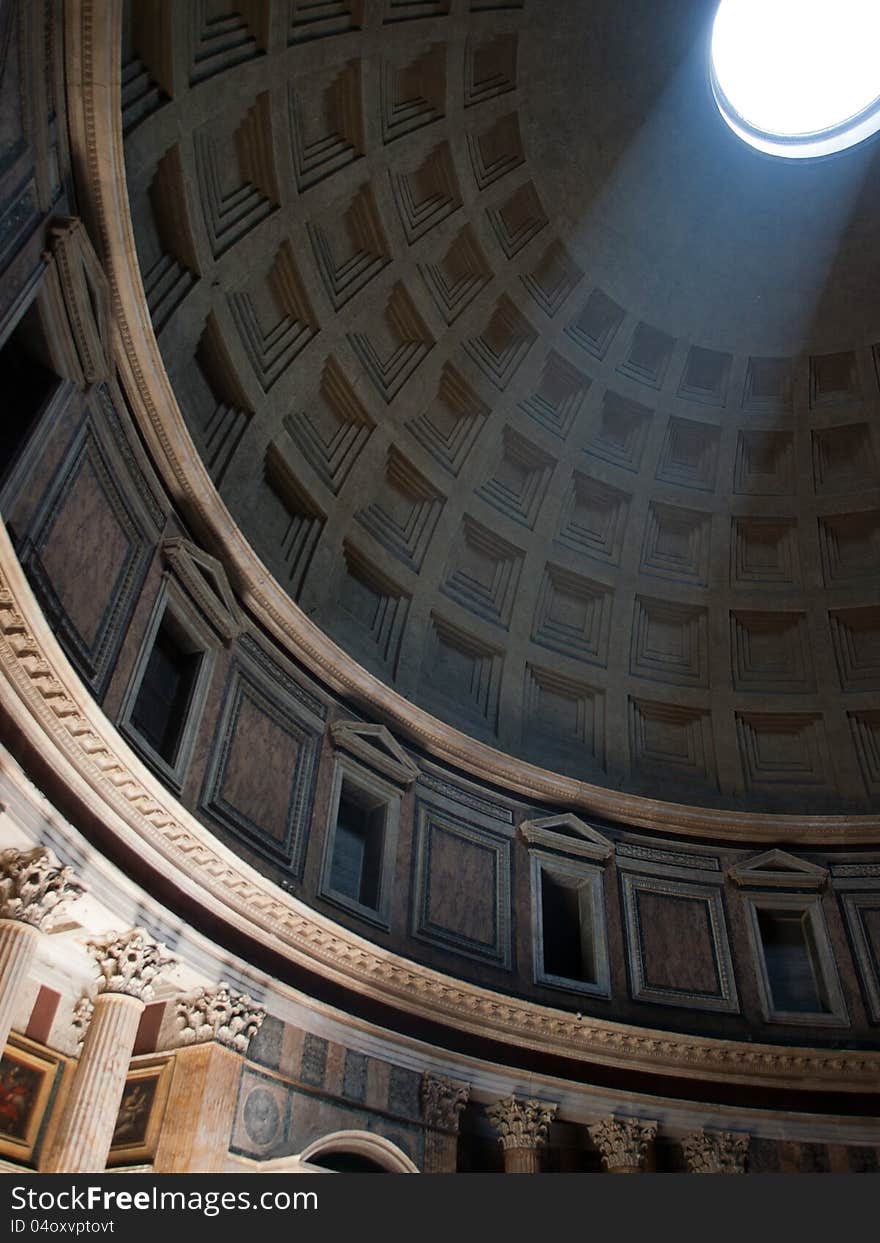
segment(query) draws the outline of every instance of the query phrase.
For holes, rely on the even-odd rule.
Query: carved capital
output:
[[[450,1131],[458,1131],[460,1115],[468,1101],[470,1089],[468,1085],[462,1085],[446,1078],[424,1073],[421,1085],[421,1099],[423,1118],[429,1127]]]
[[[192,996],[178,1000],[176,1004],[176,1022],[180,1032],[180,1042],[185,1045],[215,1041],[241,1054],[245,1054],[252,1036],[258,1031],[266,1016],[266,1010],[245,994],[233,992],[225,982],[213,988],[202,988]]]
[[[57,917],[63,904],[78,899],[85,891],[69,866],[57,864],[44,846],[23,852],[11,847],[0,852],[0,918],[26,923],[43,930]]]
[[[608,1117],[588,1128],[589,1134],[599,1150],[604,1168],[611,1170],[642,1170],[648,1146],[656,1137],[658,1126],[655,1122]]]
[[[164,969],[176,964],[176,959],[165,952],[165,947],[153,941],[143,928],[135,928],[123,934],[111,933],[101,941],[89,941],[88,947],[99,969],[97,993],[123,993],[147,1002],[152,998],[154,981]]]
[[[745,1172],[745,1164],[749,1148],[750,1135],[725,1131],[719,1132],[708,1132],[702,1131],[689,1134],[683,1138],[682,1145],[685,1160],[689,1173],[730,1174],[741,1174]]]
[[[536,1099],[518,1100],[514,1095],[497,1101],[487,1109],[487,1116],[498,1132],[501,1145],[505,1150],[537,1148],[546,1143],[549,1127],[559,1107]]]

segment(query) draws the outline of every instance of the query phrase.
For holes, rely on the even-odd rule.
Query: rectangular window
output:
[[[594,984],[597,976],[593,927],[594,915],[591,888],[551,874],[543,868],[541,874],[541,898],[543,957],[544,974]]]
[[[337,755],[331,797],[327,834],[325,841],[320,889],[321,896],[375,924],[389,927],[392,881],[400,813],[401,792],[393,785],[345,755]]]
[[[831,942],[825,922],[821,895],[778,892],[763,894],[743,894],[749,917],[748,926],[755,956],[761,1004],[765,1019],[770,1022],[830,1026],[846,1025],[849,1021]]]
[[[190,705],[204,654],[175,622],[167,610],[160,623],[137,694],[131,716],[132,725],[163,760],[173,768],[176,761]]]
[[[386,805],[368,797],[348,781],[343,780],[337,813],[330,873],[330,889],[360,905],[374,909],[378,909],[384,848]]]
[[[602,996],[609,996],[610,981],[606,941],[602,868],[593,865],[530,851],[532,864],[534,964],[536,981],[555,987]]]
[[[120,721],[122,731],[152,767],[171,785],[179,789],[182,785],[195,741],[201,712],[209,687],[218,641],[201,616],[177,588],[173,579],[168,575],[160,589],[133,674],[123,702]]]
[[[0,391],[4,396],[4,413],[0,423],[0,474],[11,468],[35,431],[41,415],[62,381],[55,372],[36,306],[32,304],[0,349]]]
[[[779,1011],[802,1013],[828,1012],[830,1008],[825,998],[812,931],[807,912],[797,911],[758,909],[757,916],[769,987],[774,1008]]]

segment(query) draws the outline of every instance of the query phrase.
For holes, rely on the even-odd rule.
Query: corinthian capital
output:
[[[122,993],[147,1001],[152,998],[154,981],[165,968],[175,965],[176,959],[166,953],[164,946],[153,941],[143,928],[135,928],[123,934],[111,933],[102,940],[89,942],[88,947],[99,969],[97,993]]]
[[[487,1109],[487,1116],[499,1133],[499,1139],[504,1149],[538,1148],[546,1142],[549,1128],[558,1108],[556,1104],[548,1104],[536,1099],[518,1100],[514,1095],[496,1102]]]
[[[10,847],[0,852],[0,918],[24,922],[40,929],[47,927],[59,913],[62,905],[78,898],[84,893],[84,888],[75,877],[71,867],[57,864],[44,846],[23,852]]]
[[[749,1135],[725,1131],[719,1132],[706,1132],[702,1131],[689,1134],[683,1138],[682,1145],[685,1159],[689,1173],[740,1174],[745,1172],[745,1163],[749,1147]]]
[[[609,1170],[641,1170],[648,1147],[657,1134],[657,1123],[608,1117],[588,1128],[590,1135],[600,1152],[603,1165]]]
[[[266,1016],[266,1010],[244,994],[233,992],[225,982],[213,988],[201,988],[192,996],[178,1000],[176,1004],[176,1018],[182,1045],[215,1041],[241,1054],[246,1053],[251,1038],[258,1031]]]
[[[459,1117],[469,1098],[469,1086],[456,1083],[446,1078],[424,1073],[421,1086],[421,1098],[423,1117],[429,1127],[451,1131],[457,1131],[459,1126]]]

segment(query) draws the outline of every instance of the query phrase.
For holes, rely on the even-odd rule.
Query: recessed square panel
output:
[[[698,1009],[735,1012],[739,1009],[726,928],[720,886],[697,884],[624,872],[621,876],[631,991],[635,1000]]]
[[[510,840],[426,804],[420,804],[417,811],[415,853],[415,872],[412,903],[412,932],[415,937],[451,952],[483,960],[510,970],[512,958],[510,917],[511,867]]]

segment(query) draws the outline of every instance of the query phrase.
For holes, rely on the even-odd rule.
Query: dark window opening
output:
[[[138,691],[131,717],[132,724],[153,750],[169,765],[173,765],[176,760],[203,655],[202,651],[194,649],[193,643],[166,612],[161,621]]]
[[[309,1159],[309,1163],[334,1172],[353,1173],[386,1174],[390,1172],[374,1161],[362,1154],[345,1151],[335,1151],[317,1155]]]
[[[830,1012],[817,966],[817,957],[812,930],[807,914],[801,911],[794,912],[760,909],[757,914],[768,980],[774,1008],[780,1012],[825,1013]]]
[[[6,474],[28,442],[35,429],[40,416],[61,382],[52,369],[51,359],[35,305],[31,306],[0,349],[0,392],[3,396],[3,416],[0,420],[0,476]]]
[[[541,902],[543,957],[543,971],[547,975],[588,983],[595,983],[597,978],[595,951],[593,940],[593,916],[590,886],[570,884],[541,870]]]
[[[385,833],[386,805],[343,780],[337,813],[330,873],[330,889],[365,907],[378,910],[379,904]]]

